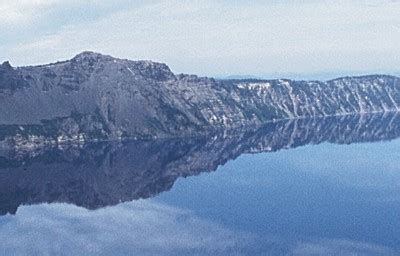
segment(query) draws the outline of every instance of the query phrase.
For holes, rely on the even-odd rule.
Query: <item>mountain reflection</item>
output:
[[[208,171],[214,171],[219,166],[244,153],[270,152],[325,142],[344,144],[390,140],[400,136],[400,115],[396,113],[346,116],[319,119],[301,119],[269,123],[257,130],[245,131],[227,132],[210,136],[160,140],[105,143],[94,143],[83,145],[73,145],[51,148],[44,148],[32,151],[14,150],[0,151],[0,216],[8,213],[15,214],[19,205],[59,202],[64,202],[91,209],[95,209],[128,201],[152,197],[171,188],[178,178],[195,175]]]

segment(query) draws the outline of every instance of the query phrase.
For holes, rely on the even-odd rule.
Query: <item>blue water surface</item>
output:
[[[400,255],[400,139],[396,140],[345,145],[325,143],[256,154],[245,153],[219,167],[214,171],[178,179],[171,189],[148,199],[141,199],[92,210],[65,203],[44,203],[20,206],[15,215],[6,214],[0,217],[0,255],[217,255]]]

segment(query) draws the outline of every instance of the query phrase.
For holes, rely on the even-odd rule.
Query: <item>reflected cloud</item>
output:
[[[301,256],[312,255],[323,255],[327,256],[340,255],[346,256],[347,255],[379,255],[386,256],[393,255],[398,255],[396,251],[388,247],[378,245],[369,243],[366,243],[348,240],[332,239],[326,239],[313,242],[300,243],[296,246],[291,255]]]
[[[103,209],[93,212],[70,205],[63,204],[45,205],[22,207],[17,216],[7,216],[6,223],[0,226],[0,237],[1,241],[0,250],[0,255],[154,255],[185,255],[189,253],[193,255],[219,255],[224,254],[239,255],[244,251],[257,253],[256,237],[245,233],[230,230],[220,225],[201,219],[189,211],[158,203],[140,200],[136,202]]]
[[[191,211],[152,201],[139,200],[134,202],[121,204],[114,207],[108,207],[95,211],[91,211],[71,205],[61,204],[27,206],[21,207],[19,214],[15,216],[9,215],[3,217],[0,223],[0,255],[6,255],[300,255],[396,255],[396,250],[384,246],[345,239],[326,239],[312,240],[293,237],[281,238],[266,234],[258,234],[230,229],[220,224],[198,217]]]

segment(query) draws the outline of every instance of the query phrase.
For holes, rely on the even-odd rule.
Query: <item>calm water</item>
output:
[[[2,151],[0,158],[0,255],[260,255],[400,255],[400,138],[400,117],[396,115],[375,115],[371,116],[352,116],[319,120],[301,120],[271,124],[257,131],[213,136],[209,137],[122,143],[105,143],[28,151]]]

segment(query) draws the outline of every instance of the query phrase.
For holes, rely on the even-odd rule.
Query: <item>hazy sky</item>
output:
[[[195,73],[202,75],[217,75],[244,74],[261,75],[276,72],[321,72],[342,70],[365,71],[398,70],[400,66],[400,1],[389,0],[303,1],[250,1],[238,0],[144,1],[115,0],[111,1],[49,0],[0,0],[0,60],[10,60],[13,65],[22,65],[46,63],[69,58],[84,50],[92,50],[119,57],[134,59],[147,59],[167,63],[174,72]]]

